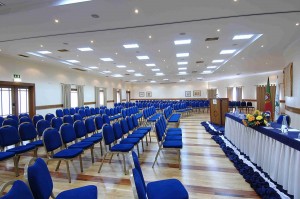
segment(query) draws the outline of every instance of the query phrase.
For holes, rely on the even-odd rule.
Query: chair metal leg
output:
[[[37,153],[38,149],[37,147],[34,151],[34,157],[37,157]]]
[[[14,156],[13,160],[14,162],[15,174],[17,178],[19,175],[19,170],[18,165],[17,156]]]
[[[125,176],[126,174],[126,166],[125,155],[126,154],[122,153],[123,159],[124,168],[123,166],[124,171]]]
[[[102,142],[103,141],[100,141],[100,145],[101,155],[102,157],[103,155]]]
[[[91,151],[92,163],[94,163],[94,148],[92,146],[90,149]]]
[[[144,147],[143,140],[141,140],[142,145],[142,149],[144,153]]]
[[[99,168],[98,173],[100,173],[102,166],[104,162],[105,158],[108,153],[105,153],[105,154],[102,160],[101,164]]]
[[[56,172],[59,168],[61,163],[61,160],[59,160],[55,170]]]
[[[79,155],[80,166],[81,172],[83,172],[83,168],[82,159],[81,155]]]
[[[139,149],[138,144],[138,142],[136,146],[137,149],[138,157],[140,157]]]
[[[69,183],[71,183],[71,179],[70,172],[69,164],[68,160],[65,160],[67,169],[67,173],[69,181]],[[60,160],[60,162],[61,162],[61,161]]]
[[[160,147],[155,157],[155,161],[153,163],[152,168],[154,168],[154,164],[156,163],[157,159],[158,156],[161,149],[161,147]]]
[[[112,152],[109,162],[110,164],[113,157],[114,154]]]
[[[181,152],[182,151],[178,150],[178,158],[179,166],[179,170],[181,170]]]

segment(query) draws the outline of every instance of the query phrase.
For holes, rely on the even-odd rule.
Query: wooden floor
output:
[[[172,151],[166,151],[160,154],[158,158],[158,162],[152,170],[152,166],[158,147],[154,133],[152,135],[152,141],[141,155],[140,160],[142,167],[144,177],[147,182],[169,178],[177,178],[184,184],[189,193],[190,198],[259,198],[258,196],[238,172],[224,154],[216,143],[210,139],[210,134],[206,133],[200,122],[209,120],[208,114],[195,114],[182,118],[180,125],[183,131],[183,148],[181,152],[182,158],[182,170],[179,170],[176,157],[176,153]],[[96,147],[95,152],[96,160],[92,165],[89,150],[85,153],[83,158],[84,164],[84,173],[79,173],[79,162],[74,160],[75,169],[71,164],[72,183],[68,183],[65,165],[62,163],[58,172],[54,172],[56,163],[50,163],[49,166],[54,183],[54,192],[58,193],[63,190],[90,184],[98,186],[98,198],[133,198],[129,175],[124,175],[121,164],[122,156],[114,156],[111,164],[104,163],[101,173],[97,173],[101,160],[100,149]],[[9,160],[0,163],[0,183],[15,179],[13,169],[13,161]],[[22,156],[20,162],[20,173],[23,174],[23,170],[24,166],[30,158],[31,153],[26,156]],[[39,157],[45,157],[44,151],[39,149]],[[22,174],[18,179],[24,179]]]

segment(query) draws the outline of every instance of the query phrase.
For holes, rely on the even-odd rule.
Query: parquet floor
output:
[[[183,140],[184,146],[181,153],[182,161],[182,170],[178,170],[177,157],[175,151],[164,151],[158,158],[158,162],[152,170],[152,166],[158,147],[154,133],[152,135],[152,143],[145,147],[145,152],[141,153],[140,160],[145,180],[148,182],[168,178],[177,178],[183,183],[188,191],[191,198],[260,198],[242,177],[227,158],[216,143],[210,139],[210,134],[206,133],[204,128],[200,124],[201,121],[205,121],[209,119],[209,114],[195,114],[182,118],[180,125],[183,131]],[[88,151],[84,154],[83,161],[84,172],[80,174],[79,167],[79,161],[74,160],[74,165],[70,167],[72,178],[72,183],[68,183],[65,164],[62,163],[58,172],[54,172],[56,164],[53,162],[48,164],[54,183],[54,192],[57,193],[63,190],[90,184],[98,186],[98,198],[133,198],[129,175],[124,175],[121,162],[123,156],[114,156],[111,164],[105,163],[102,168],[101,173],[97,173],[101,161],[100,148],[95,148],[95,164],[91,163],[90,151]],[[8,160],[0,163],[0,183],[15,179],[12,160]],[[24,166],[30,158],[31,154],[30,153],[20,158],[20,174],[23,174]],[[39,149],[39,157],[45,157],[43,149]],[[21,175],[17,178],[24,179],[23,175]]]

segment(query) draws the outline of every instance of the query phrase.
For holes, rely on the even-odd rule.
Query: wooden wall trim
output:
[[[257,100],[255,99],[242,99],[242,101],[244,101],[249,102],[247,101],[253,102],[257,102]],[[280,103],[285,103],[285,100],[280,100]]]
[[[50,109],[59,108],[63,108],[63,104],[56,104],[52,105],[48,105],[36,106],[36,110]]]
[[[91,105],[96,104],[96,102],[84,102],[84,105]]]
[[[0,81],[0,85],[3,86],[26,86],[30,87],[31,86],[35,86],[35,84],[34,83],[30,83],[18,82],[14,82],[4,81]]]
[[[107,100],[107,104],[108,103],[114,102],[114,100]]]
[[[286,110],[293,113],[300,114],[300,108],[292,107],[286,105],[285,108]]]

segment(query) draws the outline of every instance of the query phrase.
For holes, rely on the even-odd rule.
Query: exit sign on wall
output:
[[[13,77],[13,81],[16,82],[21,82],[21,76],[17,74],[14,74]]]

